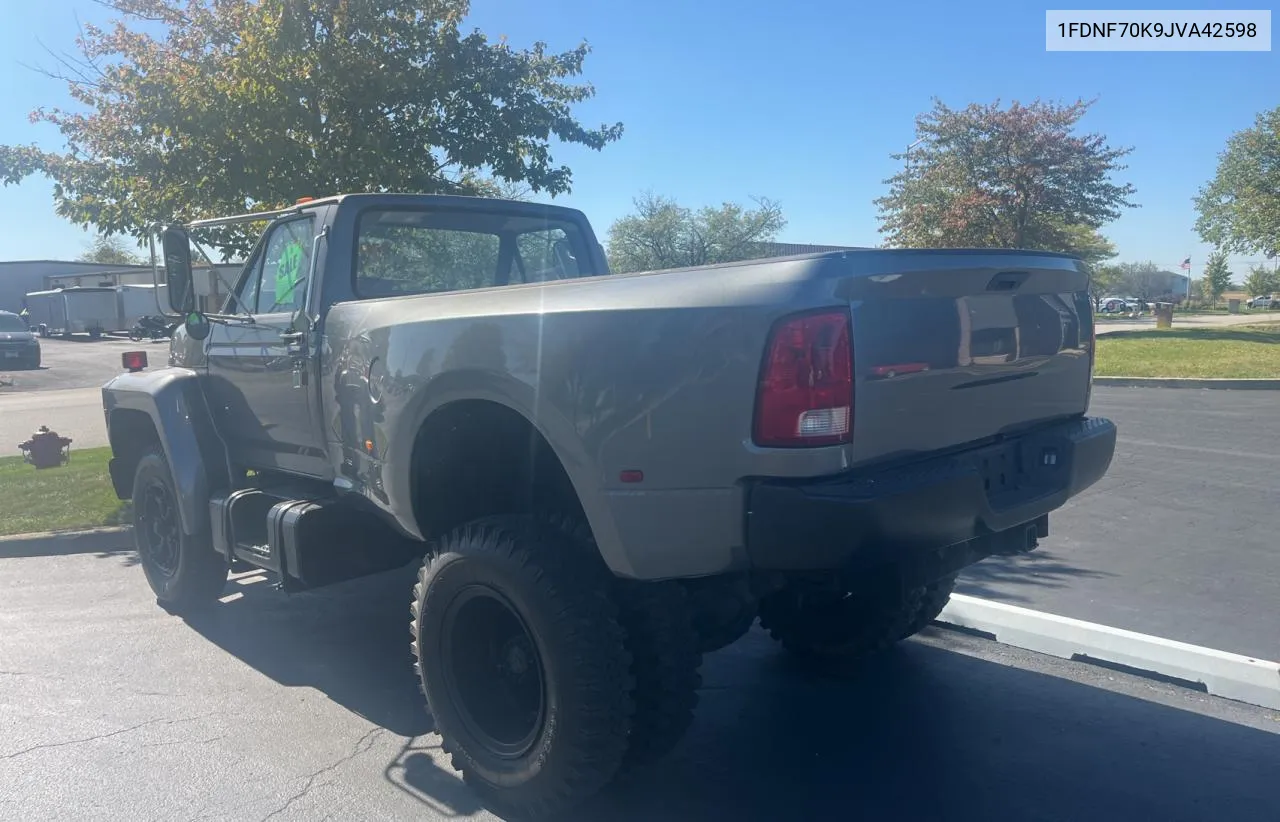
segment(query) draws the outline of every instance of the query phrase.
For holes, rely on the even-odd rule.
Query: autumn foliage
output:
[[[572,172],[552,159],[552,140],[599,149],[621,136],[621,123],[588,129],[574,118],[572,108],[595,95],[591,85],[575,82],[589,50],[585,42],[569,52],[551,53],[542,42],[524,51],[460,28],[470,4],[464,0],[109,0],[119,19],[105,27],[84,26],[75,57],[64,58],[54,73],[67,81],[76,108],[37,110],[32,119],[56,125],[65,140],[65,151],[45,151],[33,146],[0,146],[0,181],[11,184],[38,172],[53,179],[58,214],[106,233],[140,233],[156,219],[192,218],[284,206],[301,196],[389,190],[432,193],[490,194],[506,183],[553,194],[569,191]]]
[[[894,158],[904,162],[904,169],[887,181],[891,192],[875,202],[880,209],[881,231],[893,246],[1013,247],[1094,253],[1105,244],[1096,230],[1119,216],[1122,208],[1131,207],[1132,185],[1113,182],[1111,176],[1125,168],[1118,163],[1131,149],[1109,147],[1101,134],[1076,134],[1077,125],[1092,103],[1085,101],[1064,105],[1037,101],[1025,105],[1015,102],[1005,109],[998,103],[953,109],[938,101],[916,120],[916,146]]]

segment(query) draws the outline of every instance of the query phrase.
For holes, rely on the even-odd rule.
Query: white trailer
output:
[[[159,285],[147,284],[126,284],[117,286],[118,317],[120,330],[129,331],[143,316],[152,316],[163,315],[167,309],[167,287],[164,283]]]
[[[115,287],[75,287],[28,293],[26,296],[31,325],[39,330],[42,336],[67,336],[77,333],[86,333],[95,337],[105,333],[121,330],[117,293]]]

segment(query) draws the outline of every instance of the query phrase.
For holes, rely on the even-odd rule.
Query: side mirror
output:
[[[211,329],[208,319],[203,313],[196,311],[191,311],[185,316],[184,329],[189,337],[197,341],[203,341],[209,336]]]
[[[169,226],[162,233],[162,245],[166,288],[169,304],[175,313],[185,315],[194,311],[196,303],[193,282],[190,239],[185,229],[179,226]]]

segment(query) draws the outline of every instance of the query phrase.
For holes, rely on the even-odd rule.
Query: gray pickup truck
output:
[[[1048,532],[1048,514],[1106,474],[1117,432],[1108,420],[1088,417],[1094,354],[1093,319],[1085,267],[1069,255],[1005,250],[859,250],[611,277],[592,227],[579,211],[546,205],[464,197],[363,194],[311,200],[280,211],[167,227],[159,234],[171,308],[186,320],[172,342],[168,367],[150,370],[135,351],[103,392],[116,493],[133,502],[138,555],[159,603],[173,611],[216,606],[231,568],[250,565],[273,572],[286,592],[322,586],[419,562],[422,569],[409,599],[416,674],[453,764],[491,807],[535,815],[556,811],[601,789],[621,770],[660,756],[676,744],[692,720],[702,655],[741,638],[756,620],[798,658],[835,672],[922,629],[940,614],[960,570],[990,555],[1030,551]],[[191,241],[198,231],[251,221],[269,222],[219,314],[197,311]]]

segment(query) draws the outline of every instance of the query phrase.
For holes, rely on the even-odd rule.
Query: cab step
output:
[[[210,510],[214,547],[233,564],[243,563],[278,574],[281,587],[287,591],[311,589],[394,568],[423,555],[424,544],[401,535],[375,515],[341,499],[295,495],[301,489],[250,487],[212,496]]]

